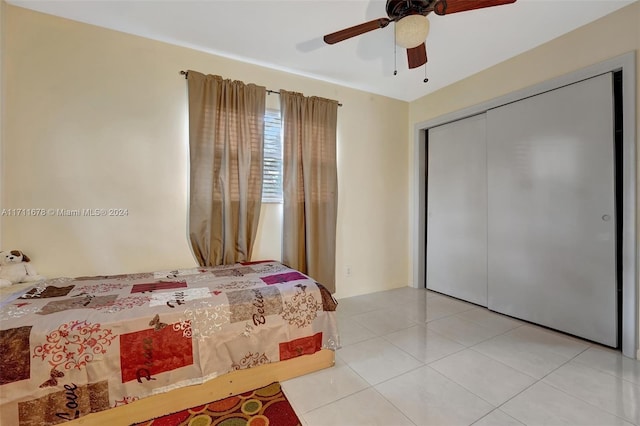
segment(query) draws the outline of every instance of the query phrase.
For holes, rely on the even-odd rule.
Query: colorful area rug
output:
[[[132,425],[133,426],[267,426],[300,426],[301,423],[283,392],[279,383],[276,382],[262,388],[199,406]]]

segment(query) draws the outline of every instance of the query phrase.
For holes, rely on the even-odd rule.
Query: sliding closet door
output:
[[[488,176],[488,280],[490,309],[563,331],[610,346],[617,346],[617,325],[614,188],[614,148],[612,76],[605,74],[491,110],[487,114]]]
[[[427,288],[482,305],[487,306],[486,258],[487,241],[486,229],[487,219],[485,114],[483,114],[429,129],[428,137],[427,254],[426,266]]]

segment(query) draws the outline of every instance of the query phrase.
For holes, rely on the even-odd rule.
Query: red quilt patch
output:
[[[308,278],[306,276],[298,272],[290,272],[286,273],[268,276],[260,278],[268,285],[283,283],[291,281],[300,280],[304,280]]]
[[[157,290],[163,290],[179,288],[186,288],[188,284],[184,281],[169,281],[165,282],[155,282],[151,283],[135,284],[132,286],[131,293],[140,293],[149,292]]]
[[[314,335],[285,342],[279,343],[280,359],[281,361],[308,354],[312,354],[321,350],[322,342],[322,331]]]
[[[192,338],[184,337],[182,329],[174,330],[173,326],[170,324],[163,327],[156,327],[146,330],[120,335],[120,342],[121,374],[123,383],[133,380],[140,382],[154,380],[153,376],[165,372],[193,364]]]

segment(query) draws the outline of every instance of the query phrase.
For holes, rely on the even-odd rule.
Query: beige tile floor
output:
[[[582,340],[491,312],[483,308],[425,290],[404,288],[338,300],[338,317],[342,348],[337,351],[335,367],[281,383],[285,392],[304,425],[310,426],[493,425],[640,425],[640,362],[623,357],[619,352]]]

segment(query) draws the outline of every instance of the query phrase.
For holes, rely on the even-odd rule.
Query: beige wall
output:
[[[4,86],[5,88],[4,75],[5,75],[3,66],[4,60],[5,43],[6,37],[4,37],[5,19],[5,10],[6,4],[4,1],[0,0],[0,179],[2,179],[3,173],[2,174],[3,154],[4,116],[3,112],[4,106]],[[3,186],[0,180],[0,212],[3,207]],[[0,219],[0,243],[2,240],[2,222]]]
[[[640,48],[640,2],[636,2],[603,18],[529,51],[410,103],[410,128],[412,132],[414,124],[493,99],[510,93],[566,74]]]
[[[339,195],[337,253],[337,297],[344,297],[408,285],[408,235],[409,175],[406,169],[408,104],[395,100],[212,55],[5,5],[6,20],[1,33],[6,42],[2,72],[6,77],[3,120],[2,207],[56,209],[111,208],[129,209],[126,217],[2,217],[2,249],[21,249],[30,254],[38,271],[49,276],[120,273],[189,266],[195,265],[186,237],[188,157],[186,83],[179,70],[191,69],[260,84],[272,89],[284,89],[336,99],[345,105],[339,109],[338,127]],[[279,240],[276,235],[277,209],[267,205],[256,250],[257,257],[279,257]],[[351,266],[352,276],[345,277],[345,266]]]
[[[541,46],[415,101],[410,104],[409,118],[409,146],[414,146],[413,132],[416,124],[450,113],[455,112],[572,72],[632,51],[636,52],[637,70],[640,70],[640,2],[635,2],[625,8]],[[639,165],[640,151],[637,139],[640,134],[640,81],[636,81],[637,88],[636,99],[636,161]],[[640,173],[637,173],[637,195],[638,209],[640,211]],[[413,176],[413,155],[411,150],[408,161],[409,167]],[[638,237],[640,241],[640,224],[637,224]],[[640,281],[637,292],[640,293]]]

